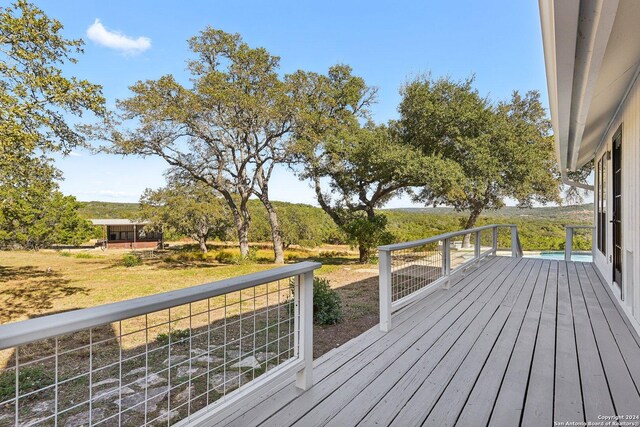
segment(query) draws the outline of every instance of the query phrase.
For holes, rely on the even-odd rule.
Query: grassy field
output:
[[[148,366],[157,382],[175,384],[171,406],[177,408],[184,404],[180,397],[190,393],[203,394],[192,404],[203,407],[221,397],[222,386],[234,389],[292,356],[291,303],[288,279],[278,282],[167,310],[92,329],[91,334],[85,331],[20,347],[20,391],[29,394],[27,408],[49,407],[53,400],[51,387],[55,348],[60,350],[58,380],[65,384],[58,400],[63,409],[87,400],[88,342],[99,343],[93,353],[94,383],[111,383],[118,375],[118,360],[125,360],[121,366],[129,386],[137,395],[142,394],[140,369]],[[0,324],[168,291],[273,268],[271,251],[265,247],[254,251],[254,262],[244,264],[224,264],[215,260],[223,253],[225,259],[237,255],[236,250],[227,246],[218,246],[205,255],[173,245],[176,249],[144,255],[141,265],[126,267],[122,261],[127,251],[76,250],[27,252],[13,251],[0,252]],[[340,245],[312,250],[287,250],[288,262],[310,260],[322,262],[323,266],[316,274],[329,280],[342,299],[344,321],[338,324],[314,327],[314,357],[319,356],[367,330],[378,322],[377,266],[356,264],[357,254]],[[16,354],[8,349],[0,352],[0,402],[10,399],[15,393],[13,368]],[[234,368],[247,348],[254,351],[261,363],[259,368]],[[93,405],[99,417],[107,419],[117,413],[118,406],[108,399]],[[192,346],[198,351],[207,352],[202,366],[196,365],[197,374],[190,375],[191,363],[179,361],[193,356]],[[25,410],[24,417],[34,420],[45,418],[49,413]],[[132,425],[141,423],[140,414],[129,411],[127,421]],[[79,416],[88,409],[81,406],[67,412],[65,418]],[[12,409],[12,404],[0,406],[0,412]],[[177,365],[168,368],[166,364],[175,357]],[[219,384],[211,391],[210,384]],[[247,316],[243,323],[241,311]],[[161,416],[157,409],[152,415]]]
[[[268,261],[273,255],[267,248],[259,249],[256,254],[256,262],[245,264],[221,264],[214,259],[221,251],[235,255],[235,248],[216,247],[204,257],[197,253],[178,250],[168,251],[143,259],[142,265],[127,268],[123,263],[125,251],[75,250],[29,252],[23,251],[4,251],[0,255],[0,323],[7,323],[44,315],[93,306],[164,292],[278,267]],[[378,282],[368,284],[367,280],[376,275],[377,266],[363,266],[356,263],[356,254],[343,247],[324,247],[313,251],[297,250],[288,250],[286,254],[290,262],[309,260],[323,262],[323,267],[315,274],[330,279],[332,287],[338,289],[344,302],[346,321],[355,320],[362,323],[362,318],[377,313],[377,292],[371,292]],[[320,354],[342,342],[333,340],[324,344],[320,330],[317,341],[321,347],[316,353]],[[367,321],[365,326],[376,323]]]

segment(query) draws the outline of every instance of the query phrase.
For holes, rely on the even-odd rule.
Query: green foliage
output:
[[[441,156],[456,165],[458,176],[443,186],[434,186],[427,179],[415,198],[428,204],[453,206],[457,211],[467,211],[471,214],[464,224],[465,228],[472,227],[483,210],[503,208],[505,198],[516,199],[521,207],[531,207],[533,203],[560,202],[561,181],[556,167],[553,139],[550,135],[551,126],[540,100],[540,94],[534,90],[522,96],[515,91],[510,100],[493,104],[486,98],[481,97],[473,85],[473,78],[458,82],[448,78],[432,79],[429,75],[415,79],[403,88],[403,98],[399,108],[400,114],[399,131],[404,142],[428,155]]]
[[[343,320],[343,316],[342,305],[340,297],[336,291],[330,287],[329,279],[314,277],[313,286],[313,304],[314,322],[316,323],[325,325],[338,323]]]
[[[172,345],[174,343],[182,344],[187,342],[185,341],[190,337],[191,331],[188,329],[183,330],[181,329],[175,329],[168,333],[161,333],[156,336],[156,341],[161,345],[168,345],[171,341]]]
[[[142,265],[143,261],[141,257],[139,255],[135,254],[124,254],[122,258],[122,263],[126,268]]]
[[[117,219],[123,218],[126,219],[134,219],[140,217],[140,207],[139,203],[128,203],[106,202],[101,202],[94,201],[90,202],[79,202],[79,213],[83,218],[90,219],[94,218]]]
[[[565,233],[564,224],[590,224],[592,220],[593,204],[571,206],[540,207],[529,209],[506,207],[483,214],[476,225],[482,225],[494,223],[514,223],[518,225],[521,241],[525,250],[560,250],[564,248]],[[387,218],[386,231],[391,234],[393,242],[398,242],[416,240],[447,232],[459,230],[461,221],[466,219],[464,213],[458,212],[451,208],[411,208],[376,211]],[[316,229],[319,233],[318,240],[324,244],[348,244],[346,235],[340,231],[327,214],[320,208],[276,201],[276,209],[293,211],[307,223],[303,227]],[[250,237],[253,242],[269,242],[269,228],[264,211],[257,200],[252,200],[249,206],[253,220]],[[105,204],[105,212],[132,211],[138,204]],[[575,235],[576,250],[590,250],[590,238]],[[320,258],[338,258],[348,256],[346,251],[320,251]],[[233,253],[223,251],[228,255],[222,255],[224,263],[235,263]],[[96,209],[91,216],[102,217],[103,210]],[[501,236],[503,247],[508,247],[507,235]],[[60,252],[64,256],[71,256],[67,252]]]
[[[296,109],[294,104],[295,82],[281,76],[278,57],[272,55],[265,49],[251,47],[238,35],[208,27],[189,40],[189,47],[193,54],[188,64],[192,86],[185,87],[169,74],[154,80],[140,81],[130,87],[133,96],[118,102],[119,117],[112,117],[100,126],[88,126],[83,128],[91,137],[111,143],[111,151],[116,153],[157,156],[165,160],[182,178],[205,183],[221,195],[233,216],[242,257],[248,256],[248,232],[251,220],[247,207],[248,200],[255,195],[269,211],[268,184],[275,164],[284,162],[284,145],[291,130]],[[271,212],[275,250],[280,246],[276,212]],[[123,127],[124,122],[138,126],[128,129]]]
[[[210,187],[200,183],[190,184],[172,180],[168,187],[157,190],[146,189],[140,200],[140,217],[151,221],[149,228],[159,230],[165,228],[178,234],[187,235],[199,243],[202,252],[207,252],[207,241],[215,238],[225,240],[232,226],[230,219],[230,213],[224,201],[219,198]]]
[[[314,323],[324,325],[329,325],[338,323],[342,321],[344,317],[342,309],[342,302],[338,293],[330,287],[330,282],[327,278],[314,277],[313,284],[313,315]],[[291,292],[294,293],[295,287],[292,280],[290,286]],[[293,304],[287,304],[289,310],[293,310]]]
[[[330,251],[320,251],[319,253],[319,257],[322,258],[335,258],[349,256],[349,253],[345,251],[337,251],[334,250]]]
[[[359,248],[361,262],[366,262],[373,247],[386,241],[387,234],[384,229],[385,222],[374,213],[374,209],[381,207],[392,198],[427,179],[431,185],[445,186],[448,180],[457,176],[455,166],[437,156],[427,155],[400,140],[394,123],[386,126],[367,121],[365,125],[360,124],[369,117],[368,109],[375,97],[375,90],[367,86],[362,78],[353,75],[350,67],[336,64],[325,76],[314,73],[297,72],[294,76],[304,90],[306,102],[302,104],[295,133],[295,142],[291,148],[295,159],[302,166],[299,173],[300,179],[309,179],[314,187],[318,202],[341,230],[347,234],[350,242]]]
[[[373,248],[379,245],[390,244],[393,240],[393,235],[386,230],[387,222],[387,217],[383,214],[375,214],[371,216],[359,215],[353,215],[352,218],[346,221],[343,227],[348,237],[348,242],[361,248]],[[371,253],[369,249],[364,256],[365,260],[369,260]]]
[[[19,387],[21,393],[26,393],[44,388],[53,384],[55,380],[53,376],[53,371],[39,366],[24,366],[19,369],[18,379]],[[15,373],[9,370],[0,374],[0,401],[4,401],[13,398],[16,392],[15,387],[16,383],[15,378]]]
[[[61,34],[63,24],[46,16],[43,11],[26,1],[19,0],[11,5],[0,7],[0,109],[2,116],[0,123],[0,232],[0,246],[38,249],[54,243],[79,244],[87,237],[88,224],[77,217],[77,203],[74,198],[60,194],[56,180],[62,176],[52,165],[52,160],[47,156],[53,152],[68,154],[73,148],[83,144],[85,139],[64,120],[69,116],[80,116],[87,111],[102,116],[104,100],[100,87],[74,77],[66,77],[60,69],[76,62],[72,54],[81,52],[82,41],[65,39]]]
[[[517,225],[523,249],[532,251],[545,250],[564,250],[566,224],[590,224],[590,214],[586,210],[591,206],[587,205],[584,209],[587,213],[583,216],[577,215],[584,210],[578,211],[560,207],[552,208],[539,208],[523,210],[522,215],[515,215],[515,208],[506,208],[510,212],[507,216],[498,211],[493,211],[489,214],[481,216],[478,220],[476,226],[480,226],[497,223]],[[430,213],[430,210],[389,210],[384,212],[389,220],[389,231],[394,235],[394,242],[417,240],[449,232],[460,230],[460,221],[465,219],[464,214],[455,212],[450,209],[435,209],[435,213]],[[577,235],[574,244],[576,250],[591,250],[591,237]],[[509,248],[511,244],[509,232],[505,229],[499,233],[498,246],[502,248]],[[490,233],[483,233],[482,238],[482,245],[489,245],[491,241]]]
[[[56,185],[42,185],[31,182],[25,186],[17,185],[0,186],[0,194],[5,202],[0,210],[0,247],[10,248],[15,247],[37,250],[56,244],[78,245],[88,240],[93,233],[93,227],[89,222],[79,217],[78,212],[78,204],[74,196],[65,196],[55,189]]]

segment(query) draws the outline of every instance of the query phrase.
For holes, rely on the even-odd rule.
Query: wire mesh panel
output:
[[[451,277],[455,274],[463,274],[478,263],[483,257],[499,255],[498,250],[500,243],[508,242],[509,255],[522,257],[522,253],[515,225],[497,225],[493,224],[475,228],[443,234],[420,240],[392,244],[379,247],[379,280],[380,328],[384,333],[392,329],[392,313],[422,297],[441,284],[447,289],[452,285]],[[507,236],[500,235],[500,230],[506,230]],[[513,250],[510,246],[514,242]]]
[[[480,230],[480,247],[479,252],[480,256],[484,256],[494,251],[493,243],[494,235],[494,229],[492,228]]]
[[[234,391],[299,355],[297,328],[300,323],[293,293],[293,277],[279,280],[161,310],[64,335],[58,336],[3,350],[0,355],[0,426],[99,425],[110,426],[171,425],[224,398]]]
[[[456,236],[450,239],[450,271],[453,272],[467,262],[473,260],[475,256],[474,246],[475,248],[475,233],[469,233]]]
[[[391,269],[392,303],[419,290],[443,276],[442,240],[428,244],[401,250],[391,252]]]

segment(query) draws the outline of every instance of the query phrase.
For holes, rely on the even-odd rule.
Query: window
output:
[[[597,163],[596,174],[596,182],[597,188],[596,199],[597,225],[597,248],[606,256],[606,242],[607,216],[606,212],[607,208],[607,188],[607,154],[605,153]]]

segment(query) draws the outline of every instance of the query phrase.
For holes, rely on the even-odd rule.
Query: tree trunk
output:
[[[208,249],[206,243],[206,239],[204,238],[200,238],[198,241],[201,252],[206,253],[208,252]]]
[[[248,225],[244,222],[238,229],[238,234],[241,257],[245,259],[249,257],[249,248],[248,229]]]
[[[369,260],[370,254],[370,249],[365,245],[360,244],[358,248],[359,250],[359,263],[364,264]]]
[[[471,211],[470,215],[467,220],[464,227],[465,230],[473,228],[475,224],[481,213],[481,209],[476,209]],[[471,234],[467,234],[463,236],[462,248],[470,248],[470,242]]]
[[[263,196],[261,200],[266,210],[267,210],[272,233],[272,238],[275,261],[276,264],[284,264],[284,250],[282,237],[277,216],[277,212],[267,197]]]
[[[240,207],[239,209],[230,192],[221,192],[227,203],[232,213],[237,232],[241,256],[244,259],[248,258],[249,254],[249,243],[248,234],[251,218],[246,205],[247,200],[241,200]]]
[[[254,194],[257,195],[267,212],[271,230],[275,264],[284,264],[284,252],[283,241],[276,210],[269,200],[269,180],[273,166],[273,163],[266,172],[260,168],[260,172],[257,176],[258,191],[254,190]]]

